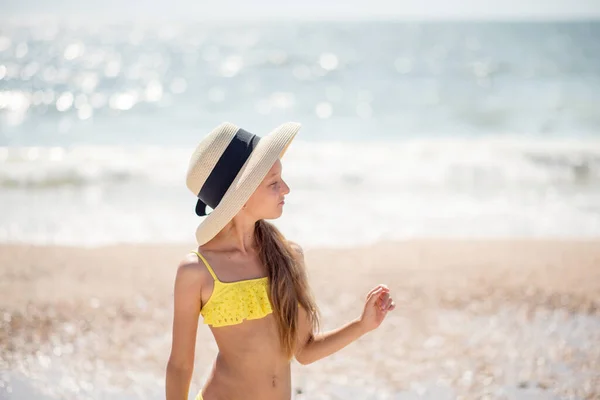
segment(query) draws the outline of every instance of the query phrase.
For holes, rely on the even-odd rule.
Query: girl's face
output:
[[[251,214],[258,219],[274,219],[278,218],[282,215],[284,203],[283,204],[284,196],[290,192],[290,189],[281,177],[282,165],[279,159],[278,159],[268,173],[264,179],[246,203],[245,211]]]

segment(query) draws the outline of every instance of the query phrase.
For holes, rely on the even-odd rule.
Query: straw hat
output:
[[[203,245],[214,237],[241,209],[277,160],[283,156],[289,145],[301,127],[299,123],[289,122],[281,125],[262,138],[246,131],[231,123],[226,122],[218,126],[201,141],[191,156],[187,172],[186,185],[198,199],[196,207],[196,214],[205,217],[196,230],[196,238],[199,245]],[[208,215],[206,211],[207,205],[213,209]]]

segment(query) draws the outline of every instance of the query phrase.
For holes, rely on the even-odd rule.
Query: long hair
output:
[[[290,360],[293,356],[297,341],[298,327],[298,307],[299,303],[307,312],[314,333],[319,330],[319,312],[313,295],[310,289],[305,268],[294,254],[294,250],[282,234],[274,225],[263,220],[258,220],[255,225],[255,236],[259,250],[261,262],[266,266],[268,274],[270,290],[269,295],[278,327],[279,336],[283,352]]]

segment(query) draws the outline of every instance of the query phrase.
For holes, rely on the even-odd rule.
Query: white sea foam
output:
[[[286,234],[309,245],[344,245],[381,240],[428,236],[445,237],[548,237],[552,236],[581,237],[600,236],[600,142],[591,140],[524,140],[504,137],[490,137],[483,139],[438,139],[359,143],[319,143],[297,140],[283,159],[284,176],[291,188],[282,218],[276,221]],[[103,243],[193,240],[193,231],[200,219],[193,212],[195,197],[185,186],[185,172],[191,149],[147,147],[86,147],[64,148],[0,148],[0,205],[4,211],[0,219],[0,241],[91,245]]]

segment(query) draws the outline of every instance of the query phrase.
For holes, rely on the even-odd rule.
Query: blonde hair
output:
[[[307,312],[313,332],[319,331],[319,311],[309,286],[305,268],[294,254],[295,251],[283,235],[274,225],[263,220],[258,220],[255,225],[255,235],[261,261],[267,267],[269,286],[270,286],[269,295],[273,310],[277,323],[282,350],[289,360],[293,357],[296,345],[298,330],[298,306],[301,305]]]

